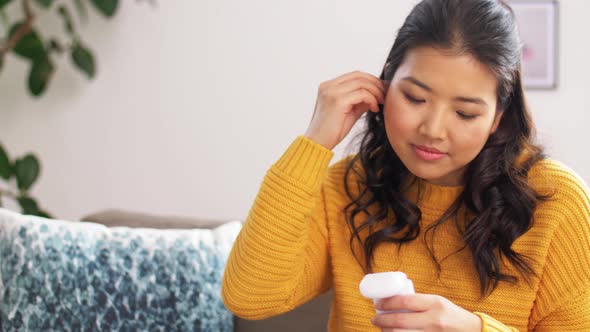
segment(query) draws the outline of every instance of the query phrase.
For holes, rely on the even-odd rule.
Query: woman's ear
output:
[[[490,134],[492,134],[496,132],[497,128],[498,128],[504,112],[503,110],[498,110],[495,115],[494,121],[491,128]]]

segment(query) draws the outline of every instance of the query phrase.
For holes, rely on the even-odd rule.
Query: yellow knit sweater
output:
[[[358,285],[364,274],[351,252],[349,245],[350,235],[342,210],[348,201],[343,185],[345,160],[328,167],[334,152],[300,135],[290,146],[281,158],[268,171],[242,230],[235,243],[226,266],[222,287],[223,301],[229,310],[246,319],[262,319],[289,311],[333,287],[334,295],[327,330],[332,331],[378,331],[369,321],[375,314],[373,303],[360,295]],[[529,174],[529,182],[539,193],[553,193],[552,199],[539,204],[535,211],[533,227],[514,242],[513,249],[532,258],[538,278],[534,277],[530,286],[524,280],[514,284],[502,282],[490,296],[481,299],[478,277],[468,249],[442,260],[463,245],[454,223],[445,223],[437,229],[434,243],[436,256],[441,264],[440,275],[429,255],[422,235],[399,250],[392,244],[382,244],[375,251],[374,272],[403,270],[413,282],[417,293],[437,294],[482,317],[484,331],[590,331],[590,208],[589,191],[581,178],[563,165],[551,160],[544,160],[535,165]],[[419,206],[422,212],[422,229],[439,218],[461,191],[462,187],[443,187],[421,182]],[[507,263],[503,271],[519,277],[519,273]],[[410,188],[409,198],[418,191]]]

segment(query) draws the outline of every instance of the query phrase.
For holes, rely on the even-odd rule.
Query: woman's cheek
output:
[[[489,136],[488,133],[488,128],[484,125],[478,125],[474,126],[469,126],[453,131],[453,136],[452,140],[455,146],[455,149],[459,149],[461,151],[469,153],[470,157],[475,157],[481,150],[485,144]]]
[[[387,131],[392,135],[396,137],[404,136],[405,137],[411,134],[415,126],[416,128],[417,116],[416,111],[411,109],[405,105],[401,102],[393,102],[388,109],[385,110],[384,118]]]

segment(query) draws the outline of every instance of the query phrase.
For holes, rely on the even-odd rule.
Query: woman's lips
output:
[[[448,154],[438,151],[440,150],[434,149],[436,148],[422,146],[412,145],[412,147],[417,156],[421,159],[422,159],[426,161],[435,161],[440,159],[446,156]]]

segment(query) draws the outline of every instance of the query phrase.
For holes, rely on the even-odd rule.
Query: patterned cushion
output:
[[[233,316],[222,304],[220,292],[223,269],[233,242],[242,226],[238,221],[227,223],[214,229],[164,230],[119,227],[109,228],[95,223],[62,221],[22,215],[0,208],[0,331],[9,331],[233,331]]]

